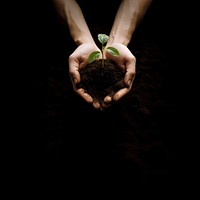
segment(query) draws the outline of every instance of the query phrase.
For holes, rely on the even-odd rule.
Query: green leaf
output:
[[[103,44],[105,44],[108,40],[109,38],[110,37],[105,34],[98,34],[98,40]]]
[[[91,53],[88,58],[88,62],[90,63],[94,61],[99,58],[100,52],[101,51],[95,51]]]
[[[116,48],[112,47],[107,47],[107,49],[108,53],[109,53],[113,56],[118,56],[121,54],[119,52]]]

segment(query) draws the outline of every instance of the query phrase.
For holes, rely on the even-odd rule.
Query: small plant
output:
[[[105,49],[105,46],[109,38],[109,36],[105,34],[98,34],[98,39],[102,45],[101,47],[101,51],[95,51],[90,54],[88,58],[88,62],[91,63],[99,58],[100,54],[102,55],[102,66],[104,66],[104,55],[103,53]],[[116,48],[112,47],[107,47],[106,49],[108,53],[109,53],[113,56],[118,56],[120,55],[118,50]]]

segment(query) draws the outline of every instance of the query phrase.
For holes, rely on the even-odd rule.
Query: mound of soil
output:
[[[105,96],[114,94],[117,91],[121,88],[125,87],[124,81],[123,81],[125,73],[125,70],[117,66],[114,62],[107,60],[106,59],[103,66],[101,58],[100,60],[97,60],[92,63],[88,64],[88,66],[80,70],[81,79],[81,83],[77,86],[80,88],[80,87],[85,89],[92,97],[96,99],[100,102],[102,102]]]

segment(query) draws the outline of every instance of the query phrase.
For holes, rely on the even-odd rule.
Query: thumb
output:
[[[133,82],[135,77],[135,73],[131,72],[127,72],[125,75],[124,80],[124,82],[127,88],[131,87],[131,86]]]

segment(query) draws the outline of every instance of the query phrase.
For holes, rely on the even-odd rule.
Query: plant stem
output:
[[[102,51],[101,49],[102,57],[102,66],[104,66],[104,56],[103,52],[105,47],[104,46],[102,43]]]

